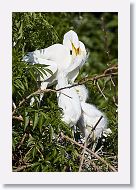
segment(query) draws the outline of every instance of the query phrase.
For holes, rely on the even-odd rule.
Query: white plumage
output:
[[[93,140],[98,140],[99,137],[101,137],[103,131],[106,129],[107,125],[107,119],[104,113],[103,113],[95,107],[95,106],[85,102],[86,101],[88,96],[88,92],[84,85],[80,85],[82,86],[75,87],[76,90],[80,98],[81,104],[82,113],[80,118],[78,122],[78,126],[82,132],[86,139],[87,139],[89,135],[95,139]],[[102,115],[102,118],[96,127],[95,130],[92,131],[92,130],[100,118]]]
[[[78,36],[77,35],[74,31],[71,30],[64,35],[63,44],[55,44],[44,49],[36,50],[34,52],[30,52],[25,56],[24,56],[23,60],[32,64],[44,64],[48,66],[46,67],[52,71],[52,75],[48,72],[47,71],[47,75],[43,75],[43,78],[39,76],[37,80],[41,82],[41,87],[40,85],[41,90],[44,90],[49,86],[57,82],[57,80],[59,73],[63,72],[67,78],[68,82],[73,83],[79,72],[80,67],[83,65],[86,59],[86,50],[84,44],[78,40]],[[43,95],[42,93],[39,98],[42,99]]]
[[[72,57],[72,63],[68,68],[66,71],[67,76],[68,80],[70,83],[74,83],[74,82],[76,78],[79,73],[80,68],[83,66],[87,59],[88,58],[85,46],[81,41],[79,41],[77,34],[73,31],[71,30],[64,35],[63,44],[71,53]]]
[[[29,52],[22,60],[33,64],[37,63],[38,64],[43,64],[47,65],[47,68],[51,70],[52,74],[48,73],[42,77],[40,77],[37,80],[41,81],[41,86],[40,86],[42,90],[46,89],[48,85],[51,85],[57,82],[56,89],[64,88],[73,84],[78,74],[80,69],[85,63],[87,58],[87,54],[86,49],[83,43],[79,40],[77,34],[71,30],[65,34],[63,40],[63,44],[55,44],[47,48],[39,50],[35,50],[34,52]],[[107,119],[105,115],[93,105],[86,103],[88,96],[88,91],[84,85],[80,85],[72,88],[67,88],[57,92],[58,106],[63,110],[62,120],[70,126],[74,126],[77,124],[86,139],[91,135],[91,137],[95,137],[98,140],[104,130],[106,131],[107,123]],[[96,127],[92,134],[92,130],[102,115],[102,118]],[[42,93],[41,99],[43,95]]]
[[[70,127],[75,126],[81,115],[81,106],[80,102],[79,97],[75,89],[76,88],[67,88],[62,90],[57,93],[58,102],[58,106],[63,109],[62,121],[63,121],[69,125]],[[67,79],[63,73],[61,73],[58,78],[58,83],[56,87],[56,89],[59,89],[64,87],[71,86],[68,83]]]

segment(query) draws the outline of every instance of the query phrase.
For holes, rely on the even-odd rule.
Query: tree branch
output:
[[[81,158],[80,166],[79,167],[79,172],[83,171],[82,170],[83,162],[84,162],[84,158],[86,147],[86,139],[85,141],[83,151]]]
[[[93,77],[87,77],[83,79],[82,79],[78,82],[70,86],[67,86],[56,90],[52,89],[47,89],[43,90],[39,89],[36,91],[32,93],[25,98],[21,101],[20,102],[13,111],[12,114],[13,115],[14,115],[17,109],[21,106],[22,106],[22,104],[33,96],[39,94],[47,92],[52,92],[56,93],[60,91],[65,89],[69,89],[76,86],[84,84],[91,81],[93,82],[99,80],[97,79],[105,78],[111,76],[117,76],[118,74],[119,73],[114,71],[117,71],[118,67],[117,65],[114,66],[109,68],[104,71],[103,74],[98,75]],[[70,98],[69,96],[63,93],[61,93],[69,97]]]
[[[91,150],[87,148],[85,148],[86,151],[94,156],[99,160],[105,164],[106,164],[108,168],[110,168],[111,171],[117,172],[117,170],[110,164],[105,160],[102,158],[97,154]],[[75,141],[62,133],[61,134],[62,138],[64,138],[69,141],[73,143],[74,144],[75,144],[80,147],[84,149],[84,146]]]

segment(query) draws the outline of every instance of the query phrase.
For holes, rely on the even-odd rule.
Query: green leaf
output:
[[[51,73],[49,74],[53,75],[53,73],[50,69],[46,68],[46,70],[45,68],[46,72]]]
[[[21,80],[17,79],[14,84],[14,86],[16,86],[18,88],[23,90],[24,92],[25,88]]]
[[[52,142],[54,131],[52,126],[50,126],[49,131],[50,142]]]
[[[42,131],[42,127],[44,120],[44,118],[43,114],[40,114],[40,116],[38,126],[40,130],[41,133]]]
[[[29,123],[29,116],[25,116],[24,121],[24,129],[25,131]]]
[[[18,40],[22,38],[23,34],[23,32],[22,27],[23,29],[22,22],[21,25],[19,29],[19,33],[18,31],[19,35]]]
[[[33,131],[37,125],[39,120],[38,114],[39,113],[35,112],[34,116],[33,127]]]
[[[37,79],[34,74],[30,69],[29,72],[34,81],[37,81]]]
[[[36,156],[37,150],[35,146],[32,150],[32,157],[34,158]]]

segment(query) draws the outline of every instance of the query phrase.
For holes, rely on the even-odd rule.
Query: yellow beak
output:
[[[75,48],[74,44],[72,42],[72,53],[73,51],[74,55],[76,55],[76,56],[80,54],[80,49],[79,48]]]

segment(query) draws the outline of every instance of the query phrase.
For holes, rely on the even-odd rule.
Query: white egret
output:
[[[37,80],[41,82],[41,87],[40,85],[41,90],[45,90],[47,87],[48,86],[53,85],[56,80],[56,76],[57,78],[58,70],[60,72],[70,65],[71,61],[71,57],[69,52],[67,51],[66,47],[61,44],[55,44],[49,47],[44,49],[36,50],[33,52],[29,52],[25,57],[24,55],[23,61],[25,61],[34,64],[43,64],[47,65],[46,69],[47,68],[52,71],[52,75],[49,73],[46,74],[48,75],[44,75],[42,79],[42,77],[39,77]],[[43,92],[40,96],[40,100],[41,100],[43,96]],[[34,101],[34,100],[32,97],[31,104],[32,105]]]
[[[68,50],[72,56],[72,63],[67,69],[66,74],[67,72],[67,77],[70,83],[74,83],[74,82],[76,78],[79,73],[80,68],[82,67],[87,59],[88,56],[86,50],[85,45],[80,41],[79,40],[77,34],[73,31],[71,30],[64,35],[63,44]]]
[[[95,107],[95,106],[88,103],[86,103],[87,98],[88,96],[88,92],[84,85],[80,85],[82,86],[76,86],[75,88],[80,98],[81,104],[82,113],[80,118],[77,124],[77,125],[80,129],[83,134],[86,140],[89,136],[89,138],[93,138],[94,141],[97,141],[101,136],[104,130],[105,131],[107,127],[107,119],[104,113],[103,113]],[[100,123],[99,121],[98,125],[97,123],[101,117]]]
[[[53,73],[56,72],[56,64],[57,66],[58,71],[65,71],[68,73],[70,72],[77,67],[81,67],[83,65],[86,55],[86,50],[84,44],[78,40],[78,36],[77,35],[74,31],[71,30],[64,35],[63,44],[56,44],[52,45],[47,48],[38,50],[33,51],[35,52],[29,52],[25,57],[24,55],[23,61],[25,61],[34,64],[36,63],[43,64],[47,65],[48,63],[51,67],[50,68]],[[45,76],[45,80],[49,78]],[[51,62],[46,62],[46,61],[50,61]]]
[[[58,102],[58,106],[63,109],[62,121],[63,121],[69,125],[70,127],[75,126],[81,115],[81,106],[80,102],[79,97],[75,89],[76,88],[67,88],[62,90],[57,93]],[[61,73],[58,78],[58,85],[57,83],[56,89],[59,89],[67,86],[71,86],[68,83],[67,79],[64,74],[65,73]]]
[[[43,90],[54,83],[57,79],[59,75],[59,73],[63,72],[67,78],[68,82],[73,83],[79,72],[79,70],[84,63],[86,59],[86,50],[84,44],[78,40],[78,36],[77,35],[74,31],[71,30],[64,35],[63,44],[55,44],[44,49],[36,50],[33,52],[29,52],[25,57],[24,55],[23,61],[25,61],[34,64],[36,63],[48,65],[48,67],[47,68],[51,70],[53,74],[51,76],[50,73],[49,73],[42,78],[40,76],[39,81],[41,81],[41,89]],[[43,94],[42,94],[40,99],[42,99]]]

